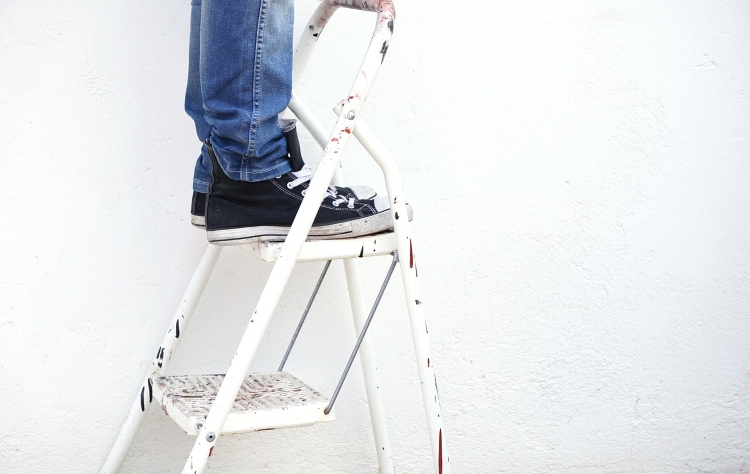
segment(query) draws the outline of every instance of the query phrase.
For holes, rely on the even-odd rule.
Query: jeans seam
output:
[[[248,146],[246,155],[254,155],[259,126],[260,104],[260,96],[262,93],[261,82],[263,49],[264,31],[268,5],[268,0],[263,0],[260,5],[256,35],[256,42],[253,69],[254,67],[253,98],[253,112],[248,140]],[[260,172],[251,172],[249,168],[249,161],[243,157],[242,169],[241,171],[246,179],[252,174],[257,174]]]
[[[282,162],[275,166],[264,170],[256,171],[247,170],[246,173],[249,174],[262,174],[267,173],[281,167],[287,166],[289,162],[283,161]]]

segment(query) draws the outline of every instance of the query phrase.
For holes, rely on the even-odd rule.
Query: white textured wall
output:
[[[395,38],[365,114],[367,120],[399,158],[416,215],[419,263],[452,463],[456,473],[739,473],[750,468],[750,4],[742,1],[651,2],[647,1],[419,2],[400,0]],[[3,196],[0,200],[0,392],[3,426],[0,436],[0,473],[95,473],[106,456],[206,241],[189,223],[190,180],[198,144],[182,107],[187,59],[189,1],[69,2],[3,0],[0,6],[0,94]],[[376,471],[361,375],[357,365],[338,402],[336,423],[224,438],[211,457],[210,473],[355,473]],[[226,250],[172,366],[174,372],[223,372],[271,266],[251,259],[241,247]],[[373,325],[396,464],[401,473],[428,473],[430,464],[411,343],[396,278]],[[335,266],[288,368],[320,389],[330,393],[354,340],[341,267]],[[347,89],[373,22],[349,11],[336,19],[321,40],[318,60],[301,92],[330,124],[330,108]],[[152,411],[122,472],[179,472],[193,442],[158,410]],[[253,365],[262,370],[275,368],[320,266],[308,263],[297,271]],[[361,149],[354,146],[346,156],[349,180],[381,184]],[[388,261],[367,261],[373,297]],[[317,3],[298,1],[299,28]],[[341,47],[352,57],[348,65],[333,61]],[[305,137],[306,154],[314,158],[318,149]]]

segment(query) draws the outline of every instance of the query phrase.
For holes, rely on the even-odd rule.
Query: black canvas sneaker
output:
[[[205,228],[205,210],[206,194],[193,191],[191,206],[191,224],[196,227]],[[358,200],[372,200],[378,195],[370,186],[361,185],[348,187],[335,187],[337,194],[349,197],[353,196]]]
[[[193,191],[191,203],[191,224],[197,227],[204,228],[205,226],[205,208],[206,194]]]
[[[232,180],[222,171],[211,146],[206,144],[212,164],[212,179],[205,205],[205,223],[209,242],[218,245],[230,245],[250,243],[257,241],[284,241],[308,188],[312,173],[311,167],[305,165],[298,171],[292,171],[267,181],[251,182]],[[388,199],[384,197],[361,198],[356,188],[343,188],[329,187],[309,233],[308,239],[334,239],[355,237],[387,231],[393,227]],[[410,206],[407,217],[410,221],[412,213]]]
[[[281,119],[279,123],[280,127],[286,138],[288,157],[294,171],[301,171],[305,166],[301,154],[299,141],[296,130],[296,120],[285,119]],[[205,228],[205,210],[206,194],[194,191],[191,203],[191,224],[200,228]],[[363,185],[347,187],[335,187],[335,193],[342,196],[353,197],[358,200],[372,200],[378,195],[371,187]]]

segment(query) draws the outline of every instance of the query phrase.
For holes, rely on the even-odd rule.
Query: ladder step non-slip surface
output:
[[[314,423],[334,420],[334,411],[327,415],[323,412],[329,402],[327,398],[295,377],[285,372],[253,373],[247,375],[236,398],[231,411],[222,429],[222,434],[246,432],[277,428],[284,428],[310,425]],[[155,376],[151,379],[155,398],[161,404],[164,411],[189,435],[197,435],[200,429],[197,425],[205,420],[225,375],[212,375],[169,376],[165,377]]]

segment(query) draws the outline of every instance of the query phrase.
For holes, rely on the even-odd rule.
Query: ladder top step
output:
[[[310,240],[304,242],[297,261],[303,262],[388,255],[396,250],[396,238],[393,232],[383,233],[348,239]],[[280,254],[285,242],[258,242],[245,245],[255,257],[268,262],[275,262]]]
[[[253,373],[247,375],[222,430],[222,434],[235,433],[310,425],[316,422],[330,421],[334,420],[334,410],[327,416],[323,412],[329,402],[327,398],[292,375],[285,372]],[[200,429],[197,425],[205,420],[225,375],[210,375],[162,376],[155,375],[151,379],[156,400],[161,404],[164,411],[189,435],[197,435]]]

